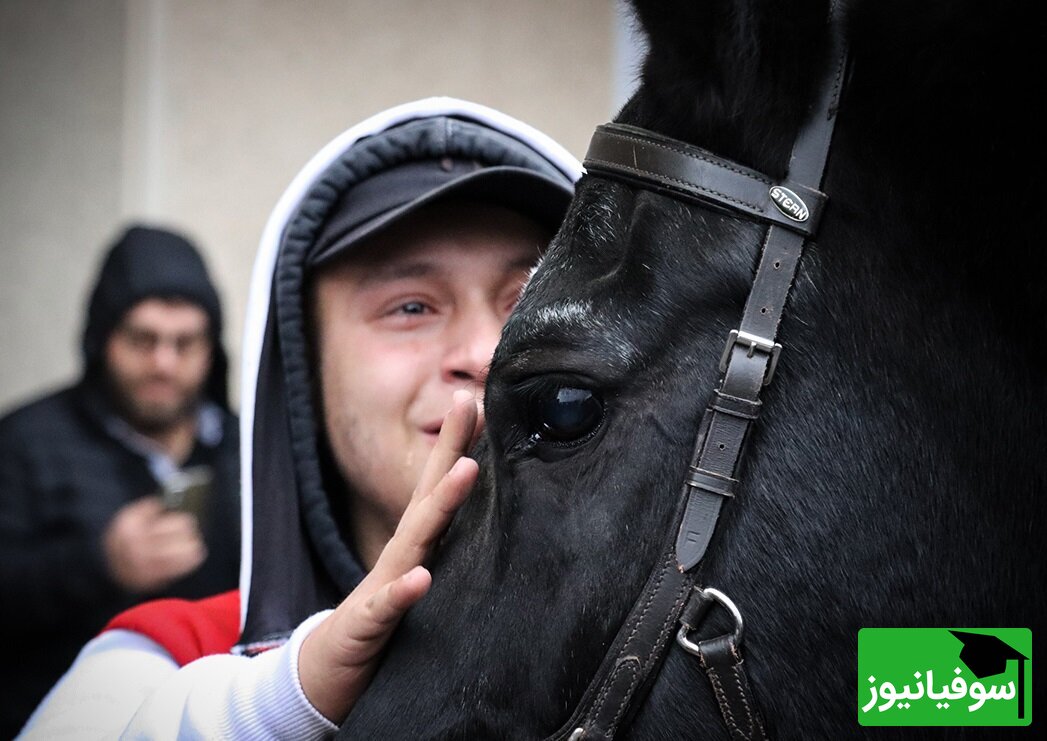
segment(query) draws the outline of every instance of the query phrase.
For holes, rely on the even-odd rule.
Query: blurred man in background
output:
[[[90,300],[83,339],[84,372],[79,382],[9,413],[0,422],[0,622],[8,641],[0,663],[0,738],[10,738],[88,640],[116,613],[141,600],[158,596],[200,597],[237,586],[239,556],[238,429],[227,403],[225,354],[220,343],[222,320],[218,296],[197,250],[185,238],[167,231],[136,226],[127,230],[108,252]]]

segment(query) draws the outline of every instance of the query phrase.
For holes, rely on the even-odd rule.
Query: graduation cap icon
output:
[[[996,636],[949,629],[949,632],[963,643],[959,656],[960,661],[979,679],[1005,672],[1009,660],[1018,660],[1017,698],[1018,702],[1018,719],[1024,719],[1024,662],[1028,657],[1019,652]]]

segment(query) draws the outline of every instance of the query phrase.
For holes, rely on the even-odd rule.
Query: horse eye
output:
[[[603,404],[601,399],[588,389],[561,387],[551,394],[538,399],[534,409],[536,430],[541,439],[562,443],[578,441],[593,432],[599,425],[603,416]]]

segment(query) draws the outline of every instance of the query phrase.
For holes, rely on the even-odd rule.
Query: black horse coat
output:
[[[856,737],[856,632],[864,626],[1025,626],[1038,635],[1047,606],[1040,528],[1047,508],[1045,262],[1035,204],[1039,196],[1035,123],[1022,108],[1035,82],[1043,30],[1028,4],[1012,3],[988,13],[974,2],[925,4],[856,1],[842,6],[852,59],[824,187],[830,199],[818,239],[803,256],[778,337],[785,348],[748,455],[738,496],[727,505],[699,577],[730,594],[746,616],[746,661],[772,737],[845,738]],[[557,731],[573,711],[664,546],[702,412],[718,380],[718,358],[748,296],[765,225],[591,175],[580,182],[571,211],[503,333],[488,381],[481,484],[454,524],[435,564],[433,592],[404,622],[382,668],[342,729],[345,738],[539,738]],[[640,89],[615,119],[695,144],[778,179],[826,64],[826,2],[723,2],[637,2],[637,13],[651,41]],[[727,737],[713,695],[695,659],[674,647],[626,735],[638,739]],[[565,389],[583,389],[598,399],[597,421],[566,441],[550,434],[549,402]],[[978,729],[884,729],[867,734],[878,738],[983,737]]]

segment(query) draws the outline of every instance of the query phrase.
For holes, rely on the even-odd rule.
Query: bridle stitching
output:
[[[673,182],[685,186],[689,189],[698,190],[721,199],[732,202],[753,210],[760,210],[760,206],[728,195],[718,191],[678,178],[653,171],[627,165],[594,158],[587,158],[590,163],[613,166],[617,169],[628,170],[638,175],[642,175],[656,179]]]
[[[759,171],[745,169],[728,161],[710,156],[703,156],[697,148],[693,149],[671,146],[661,141],[645,139],[623,132],[619,129],[614,133],[618,137],[649,146],[656,147],[692,158],[700,160],[729,171],[760,181],[767,185],[772,185],[775,181],[762,175]]]

